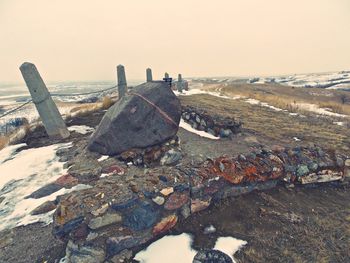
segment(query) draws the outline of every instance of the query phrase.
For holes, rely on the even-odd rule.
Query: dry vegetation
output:
[[[193,105],[205,109],[211,114],[216,114],[229,117],[233,117],[242,121],[245,129],[261,137],[283,144],[294,144],[293,137],[298,137],[304,145],[307,143],[314,143],[328,148],[333,147],[339,150],[348,151],[350,148],[350,132],[348,128],[333,124],[333,120],[314,115],[307,116],[303,118],[298,116],[291,116],[285,112],[278,112],[268,108],[256,105],[252,105],[240,100],[234,100],[218,98],[208,95],[197,95],[193,96],[185,96],[181,97],[181,102],[185,105]]]
[[[73,118],[71,117],[86,116],[92,113],[100,110],[103,109],[105,110],[111,107],[115,102],[115,100],[107,96],[105,96],[102,101],[102,102],[91,103],[85,104],[75,107],[71,109],[69,114],[65,117],[68,119]]]
[[[318,105],[321,108],[327,108],[332,110],[333,112],[343,114],[350,115],[350,96],[349,92],[311,88],[297,88],[279,85],[255,84],[232,84],[227,86],[219,85],[208,85],[208,89],[213,90],[220,90],[223,94],[234,95],[238,95],[259,100],[260,101],[265,102],[273,106],[283,109],[292,110],[296,112],[302,111],[294,104],[301,103],[309,103]]]

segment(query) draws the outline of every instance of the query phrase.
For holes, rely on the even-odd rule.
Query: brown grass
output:
[[[112,99],[110,97],[106,96],[105,96],[102,101],[102,108],[105,109],[109,109],[114,103]]]
[[[0,136],[0,150],[4,148],[8,145],[9,141],[9,137],[7,136]]]
[[[243,127],[261,137],[274,142],[288,145],[295,143],[292,137],[297,137],[301,139],[301,144],[314,143],[329,148],[331,147],[339,150],[348,151],[350,146],[350,132],[348,128],[333,124],[334,120],[330,120],[313,116],[307,116],[303,118],[289,115],[288,113],[275,111],[268,108],[252,105],[240,100],[233,100],[223,99],[207,95],[197,95],[193,96],[184,96],[180,98],[183,105],[190,105],[199,107],[204,109],[211,115],[217,114],[223,116],[231,117],[243,121]],[[290,104],[290,108],[294,104]]]
[[[295,88],[278,85],[271,85],[233,84],[228,86],[212,85],[208,86],[207,89],[212,90],[221,90],[222,95],[238,95],[259,100],[259,101],[268,103],[268,104],[279,108],[288,110],[293,107],[293,104],[298,103],[310,103],[319,105],[322,108],[328,108],[337,113],[350,115],[350,101],[344,104],[341,98],[349,95],[344,95],[344,92],[333,90],[332,91],[328,90],[313,88]],[[300,112],[299,108],[295,107],[293,112]]]

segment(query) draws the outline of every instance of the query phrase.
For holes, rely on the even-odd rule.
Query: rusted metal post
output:
[[[118,88],[118,92],[119,98],[122,98],[125,94],[127,91],[127,84],[126,80],[125,69],[123,65],[119,65],[117,66],[117,70]]]
[[[51,137],[57,137],[66,138],[70,136],[70,134],[60,113],[49,92],[35,65],[31,63],[25,62],[20,66],[20,70],[28,88],[34,103],[42,121],[47,133]]]

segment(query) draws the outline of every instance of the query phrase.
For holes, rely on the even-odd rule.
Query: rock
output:
[[[88,237],[89,233],[89,231],[88,226],[84,223],[80,225],[76,228],[76,229],[72,231],[70,235],[73,239],[75,241],[79,241],[84,240]]]
[[[345,162],[345,166],[348,167],[350,167],[350,159],[347,159]]]
[[[165,188],[160,191],[161,194],[165,196],[167,196],[174,192],[174,188],[172,187],[167,187],[169,188]]]
[[[69,221],[62,226],[56,226],[53,232],[54,234],[55,235],[60,238],[63,238],[68,234],[79,226],[80,226],[83,221],[84,221],[84,217],[83,216],[79,216],[79,217],[73,219]]]
[[[231,130],[229,129],[220,129],[220,130],[219,134],[221,138],[224,138],[229,137],[233,134]]]
[[[339,157],[336,157],[336,165],[341,168],[344,167],[345,163],[343,159]]]
[[[160,206],[164,204],[165,200],[164,198],[160,196],[156,196],[156,197],[152,199],[153,201],[154,202],[158,205]]]
[[[112,258],[110,260],[111,263],[116,263],[129,262],[133,255],[132,251],[127,249],[126,249],[122,251]]]
[[[186,193],[179,193],[175,192],[169,197],[164,206],[165,209],[168,210],[175,210],[180,208],[184,205],[189,201],[189,195]]]
[[[178,162],[182,157],[182,156],[181,152],[177,151],[173,149],[172,149],[165,153],[165,154],[161,159],[160,163],[162,164],[160,165],[172,165]]]
[[[103,249],[101,248],[89,246],[80,246],[75,244],[71,241],[69,241],[67,245],[66,252],[66,257],[68,258],[68,262],[73,263],[100,263],[104,262],[105,257],[105,253]]]
[[[213,250],[203,250],[198,252],[195,256],[192,262],[193,263],[233,263],[233,261],[231,257],[221,251],[212,249]]]
[[[318,164],[315,162],[313,162],[308,165],[308,169],[312,172],[313,172],[317,171],[318,167]]]
[[[167,177],[166,177],[162,175],[158,176],[158,177],[162,182],[166,183],[168,181]]]
[[[313,173],[306,176],[301,177],[300,182],[303,184],[317,183],[321,183],[335,181],[341,180],[343,178],[341,173],[329,171],[327,170],[328,171],[319,174]]]
[[[82,158],[77,160],[74,164],[74,165],[69,168],[68,172],[73,176],[77,177],[79,181],[90,181],[99,178],[101,174],[102,170],[102,168],[97,160],[93,159],[89,159],[89,160],[83,157]]]
[[[150,204],[146,202],[143,202],[142,204],[130,212],[126,214],[123,223],[123,225],[132,229],[133,230],[137,231],[144,230],[148,228],[149,228],[155,224],[157,220],[159,215],[159,211]]]
[[[299,165],[297,169],[297,176],[300,177],[307,175],[309,172],[308,166],[304,165]]]
[[[93,211],[91,211],[91,214],[95,216],[98,216],[105,213],[107,210],[109,206],[107,202],[106,204],[104,204],[99,208]]]
[[[116,224],[121,222],[122,220],[122,216],[117,213],[108,213],[104,215],[103,216],[94,218],[90,220],[89,225],[88,223],[89,228],[95,230],[112,224]]]
[[[171,215],[162,219],[153,229],[153,235],[157,236],[158,235],[163,233],[169,230],[175,226],[178,220],[178,217],[175,215]]]
[[[5,199],[5,197],[0,197],[0,205]]]
[[[123,175],[125,172],[125,170],[121,167],[117,165],[112,165],[112,166],[102,169],[102,173],[112,174]]]
[[[51,195],[53,193],[58,191],[63,188],[61,185],[55,183],[51,183],[49,184],[44,186],[34,192],[25,198],[28,199],[30,198],[37,199],[47,196]]]
[[[89,143],[88,147],[91,151],[95,151],[105,155],[116,155],[133,148],[144,148],[162,143],[176,135],[178,129],[181,116],[181,108],[180,101],[164,81],[154,81],[142,84],[134,88],[131,93],[126,95],[112,106],[106,113],[97,129],[94,133]]]
[[[67,174],[58,178],[55,182],[57,184],[63,187],[69,188],[77,184],[78,184],[78,179],[69,174]]]
[[[181,210],[181,214],[185,220],[186,219],[191,215],[191,210],[189,205],[186,205],[182,207]]]
[[[49,212],[53,210],[57,207],[55,203],[51,201],[47,201],[45,202],[36,208],[31,212],[31,215],[36,215],[43,214]]]
[[[207,200],[193,199],[195,200],[191,200],[191,213],[195,213],[203,210],[207,208],[208,207],[209,207],[211,199]]]
[[[112,237],[108,238],[106,243],[107,247],[107,256],[110,257],[118,254],[124,250],[127,249],[133,248],[146,242],[152,237],[146,233],[146,234],[142,235],[138,235],[137,237],[129,235],[127,236],[122,236]]]

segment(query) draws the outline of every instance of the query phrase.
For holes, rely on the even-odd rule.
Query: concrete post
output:
[[[147,68],[146,71],[146,76],[147,82],[149,82],[153,81],[152,72],[151,68]]]
[[[166,71],[164,77],[164,78],[168,79],[169,77],[169,75]]]
[[[118,91],[119,99],[123,97],[127,91],[127,84],[126,79],[125,70],[123,65],[118,65],[117,68],[118,87]]]
[[[61,115],[60,114],[57,107],[52,98],[35,65],[31,63],[25,62],[20,66],[20,70],[28,88],[34,103],[42,121],[47,133],[51,137],[55,137],[68,138],[70,134]]]
[[[183,85],[182,76],[183,75],[179,74],[178,75],[177,89],[181,94],[183,91]]]

